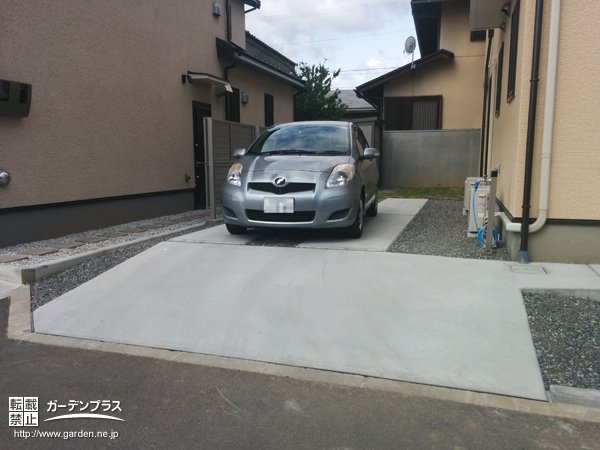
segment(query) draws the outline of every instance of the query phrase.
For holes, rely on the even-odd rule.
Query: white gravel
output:
[[[22,255],[33,248],[47,248],[69,242],[74,242],[80,239],[100,236],[101,234],[119,233],[135,227],[153,227],[139,232],[128,232],[125,236],[111,237],[96,243],[88,243],[72,249],[62,249],[48,255],[38,256],[27,255],[27,259],[5,263],[7,265],[22,267],[35,266],[93,251],[125,243],[153,237],[166,233],[175,232],[190,227],[203,225],[209,214],[204,210],[196,210],[174,215],[165,216],[97,229],[68,235],[58,238],[21,244],[13,246],[0,248],[0,255]]]

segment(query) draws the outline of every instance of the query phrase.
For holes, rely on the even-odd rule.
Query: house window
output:
[[[501,91],[502,83],[503,59],[504,55],[504,42],[503,42],[500,50],[498,58],[497,71],[496,85],[495,108],[495,115],[498,116],[500,115]]]
[[[474,42],[485,41],[486,39],[486,30],[479,30],[475,31],[471,31],[470,34],[470,41]]]
[[[507,101],[509,101],[513,99],[515,95],[516,74],[518,39],[519,25],[519,18],[520,2],[517,0],[513,10],[511,18],[510,45],[509,63],[508,72]]]
[[[236,88],[233,88],[233,93],[227,94],[226,101],[226,120],[234,122],[240,122],[240,90]]]
[[[29,96],[29,86],[26,84],[22,84],[20,85],[19,98],[19,103],[23,104],[27,104]]]
[[[404,97],[385,97],[384,103],[385,126],[386,130],[417,130],[442,129],[442,95],[438,96]]]
[[[265,126],[268,127],[274,124],[274,97],[269,94],[264,94],[264,102],[265,122]]]
[[[1,81],[0,86],[0,101],[8,101],[10,96],[10,83],[7,81]]]

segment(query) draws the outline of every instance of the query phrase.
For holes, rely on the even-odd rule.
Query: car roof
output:
[[[297,126],[312,125],[320,125],[327,126],[325,125],[339,126],[343,125],[348,127],[352,126],[352,122],[342,121],[299,121],[297,122],[291,122],[279,124],[274,125],[272,128],[293,127]]]

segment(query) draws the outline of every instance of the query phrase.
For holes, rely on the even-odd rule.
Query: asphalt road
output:
[[[0,448],[14,449],[25,448],[224,448],[261,449],[308,448],[357,449],[361,448],[468,449],[600,448],[600,424],[528,414],[415,396],[296,380],[287,378],[95,351],[60,348],[6,339],[8,300],[0,300],[0,390],[4,397],[0,411]],[[56,413],[46,411],[53,404],[63,406],[73,401],[86,403],[99,400],[118,402],[121,410],[114,413],[126,422],[84,419],[42,422]],[[24,428],[8,427],[8,400],[10,396],[39,398],[39,426]],[[66,432],[95,431],[118,432],[118,438],[40,437],[25,439],[22,432],[35,430]]]

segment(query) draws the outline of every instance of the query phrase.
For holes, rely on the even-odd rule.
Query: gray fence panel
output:
[[[479,169],[480,129],[469,129],[467,130],[432,130],[410,131],[384,131],[383,136],[383,149],[381,163],[381,183],[383,188],[415,187],[462,187],[467,176],[478,176]]]
[[[225,182],[227,173],[231,165],[237,161],[233,157],[233,150],[240,148],[247,148],[256,136],[256,127],[252,125],[243,124],[232,122],[212,120],[212,146],[208,145],[207,147],[212,149],[212,155],[209,155],[207,163],[211,165],[214,177],[214,186],[208,186],[208,189],[214,192],[215,205],[220,207],[221,201],[221,194],[223,183]]]

